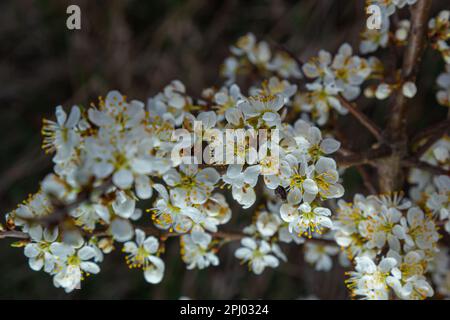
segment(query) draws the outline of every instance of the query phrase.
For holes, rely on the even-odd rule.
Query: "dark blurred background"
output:
[[[0,4],[0,206],[2,214],[10,211],[30,193],[37,191],[39,180],[52,169],[51,157],[42,153],[40,131],[42,119],[52,117],[56,105],[63,104],[66,108],[76,103],[86,105],[113,89],[118,89],[129,97],[144,100],[158,92],[174,78],[186,84],[188,92],[198,96],[203,88],[221,83],[218,70],[221,63],[228,54],[228,48],[240,36],[250,31],[271,44],[281,43],[305,60],[321,48],[333,52],[345,41],[357,48],[359,33],[365,25],[364,1],[305,0],[301,1],[275,0],[271,1],[203,0],[115,0],[79,1],[51,0],[2,0]],[[316,272],[303,261],[302,252],[298,246],[285,246],[291,260],[276,270],[266,270],[262,276],[254,276],[232,256],[237,243],[226,245],[220,252],[221,266],[201,271],[187,271],[179,256],[178,241],[170,241],[165,255],[166,273],[161,285],[152,285],[145,283],[142,272],[128,269],[118,249],[107,257],[101,266],[103,272],[82,282],[83,289],[66,295],[63,290],[54,288],[50,277],[42,272],[33,272],[28,266],[22,249],[11,248],[9,239],[0,242],[0,298],[96,299],[159,298],[177,299],[181,296],[210,299],[251,298],[291,299],[313,295],[322,299],[347,298],[342,268],[336,266],[332,272]],[[411,113],[415,124],[411,131],[444,116],[446,111],[437,106],[434,97],[435,78],[443,66],[437,53],[428,53],[424,64],[428,73],[420,79],[426,89],[415,98]],[[66,29],[66,7],[71,4],[80,5],[82,30]],[[382,123],[384,117],[382,104],[362,98],[362,107]],[[347,199],[362,185],[357,172],[346,172]],[[356,134],[346,143],[348,148],[357,150],[370,142],[370,136]],[[347,130],[361,132],[361,126],[346,118],[340,125]],[[445,1],[435,1],[434,15]],[[426,109],[426,118],[421,116]]]

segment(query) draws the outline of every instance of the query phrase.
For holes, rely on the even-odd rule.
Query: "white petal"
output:
[[[336,140],[331,138],[327,138],[323,140],[320,145],[321,148],[325,154],[329,154],[333,153],[339,149],[340,147],[340,142],[339,142]]]
[[[37,271],[41,270],[44,264],[44,259],[40,258],[42,259],[31,258],[30,260],[29,258],[29,265],[32,270]]]
[[[213,185],[217,183],[219,181],[220,177],[220,176],[216,169],[212,168],[206,168],[199,172],[196,176],[196,180],[202,182],[206,183],[208,185]]]
[[[144,231],[143,231],[140,229],[136,229],[135,232],[135,236],[137,245],[139,246],[143,244],[145,240],[145,235]]]
[[[151,198],[153,189],[152,190],[150,179],[148,176],[142,175],[140,175],[136,178],[135,183],[136,193],[139,198],[142,199],[147,199]]]
[[[115,239],[120,242],[123,242],[127,241],[131,239],[133,235],[133,228],[129,221],[124,219],[117,218],[112,221],[110,226],[111,232]]]
[[[84,247],[78,251],[78,257],[82,260],[88,260],[92,259],[95,255],[96,254],[94,249],[92,247],[86,246]]]
[[[255,240],[251,239],[253,238],[246,237],[241,240],[241,244],[244,246],[254,250],[257,246]]]
[[[265,263],[269,266],[273,268],[279,267],[278,266],[279,264],[279,260],[275,257],[271,255],[265,255],[263,258]]]
[[[235,251],[235,257],[239,259],[249,260],[251,257],[252,251],[247,248],[240,248]]]
[[[70,113],[69,117],[66,122],[65,127],[70,128],[72,128],[78,124],[80,117],[80,110],[78,106],[73,106]]]
[[[123,248],[124,252],[131,253],[133,254],[137,252],[137,246],[134,242],[130,241],[125,243]]]
[[[298,213],[297,209],[294,207],[288,204],[283,204],[280,209],[280,215],[282,219],[286,222],[292,222],[296,217]]]
[[[413,82],[409,81],[408,81],[404,83],[402,87],[402,92],[404,96],[408,98],[412,98],[416,95],[417,91],[417,87],[416,86]]]
[[[207,199],[207,195],[204,189],[194,187],[191,192],[190,195],[190,199],[192,203],[197,204],[201,204],[205,203]]]
[[[384,273],[389,272],[390,272],[391,269],[396,266],[397,262],[394,258],[384,258],[380,263],[379,265],[380,271]]]
[[[151,158],[134,158],[133,160],[132,158],[130,165],[134,172],[140,174],[148,174],[152,172],[152,170],[157,170],[155,160]]]
[[[100,269],[98,265],[92,262],[81,262],[80,266],[82,270],[90,274],[96,274],[100,272]]]
[[[293,187],[289,192],[287,196],[287,200],[289,204],[294,205],[300,203],[300,202],[302,199],[302,195],[300,189],[296,187]]]
[[[40,241],[42,238],[43,233],[43,229],[41,225],[37,224],[31,227],[28,232],[31,238],[36,241]]]
[[[157,239],[155,237],[151,236],[145,240],[143,244],[145,249],[150,253],[152,254],[156,252],[158,252],[157,251],[159,247],[159,243]]]
[[[67,118],[67,115],[63,109],[62,106],[57,106],[56,109],[55,113],[57,120],[57,122],[61,127],[64,126],[65,123]]]
[[[106,222],[109,223],[110,221],[110,214],[108,208],[102,205],[96,204],[95,203],[94,207],[96,214],[102,219]]]
[[[201,112],[197,117],[198,120],[202,122],[205,129],[213,128],[215,125],[217,120],[217,116],[215,112],[213,111],[209,111],[205,112]]]
[[[25,246],[24,252],[25,256],[29,258],[33,258],[37,256],[39,254],[39,250],[38,245],[34,243],[30,243]]]
[[[114,173],[113,178],[113,183],[118,187],[122,189],[126,189],[130,188],[132,183],[133,183],[133,176],[130,170],[122,169]]]
[[[315,181],[311,179],[305,179],[305,180],[302,185],[304,189],[308,194],[315,195],[319,192],[319,189]]]
[[[160,258],[152,256],[149,256],[148,258],[154,266],[154,268],[150,268],[144,271],[144,276],[146,281],[150,283],[155,284],[159,283],[162,279],[164,274],[165,267],[164,263]]]
[[[122,196],[118,195],[116,200],[112,203],[112,207],[115,213],[121,217],[126,218],[128,218],[132,216],[135,210],[135,206],[136,202],[132,199],[127,196]]]
[[[59,232],[58,227],[54,227],[52,228],[45,228],[44,233],[44,240],[48,242],[53,242],[57,239]]]
[[[74,251],[74,249],[70,246],[66,244],[57,242],[50,244],[50,249],[53,254],[58,257],[65,257],[72,254]]]

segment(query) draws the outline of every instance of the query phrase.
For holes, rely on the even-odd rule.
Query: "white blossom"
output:
[[[276,268],[279,264],[279,260],[274,256],[270,245],[266,241],[262,240],[258,242],[251,238],[242,238],[241,243],[242,247],[235,251],[235,257],[239,259],[243,260],[243,262],[248,263],[249,269],[256,274],[261,274],[266,267]]]

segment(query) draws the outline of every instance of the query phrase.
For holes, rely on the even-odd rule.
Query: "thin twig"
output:
[[[29,237],[29,235],[28,234],[24,232],[11,230],[6,230],[8,231],[0,231],[0,239],[9,238],[24,239],[28,239]]]
[[[416,74],[425,46],[425,38],[429,13],[431,5],[431,0],[418,0],[416,4],[412,7],[411,20],[411,29],[407,47],[404,54],[401,74],[402,82],[415,80]],[[388,124],[388,130],[393,138],[403,138],[406,134],[406,100],[401,91],[398,91],[393,102],[392,111],[390,116],[390,120]]]
[[[404,167],[413,168],[418,168],[429,172],[435,175],[450,175],[450,171],[437,166],[432,165],[414,158],[412,159],[406,159],[402,161],[402,163]]]
[[[423,130],[412,139],[411,144],[413,146],[425,140],[425,143],[418,147],[415,153],[416,158],[420,158],[424,153],[428,151],[431,146],[438,140],[442,138],[446,134],[450,134],[450,120],[445,120],[441,122],[433,125]]]
[[[26,219],[30,222],[36,222],[45,226],[53,226],[58,225],[64,221],[71,211],[77,208],[84,203],[89,202],[92,194],[98,193],[102,194],[112,186],[112,180],[113,179],[109,178],[99,186],[94,188],[88,188],[78,194],[76,199],[72,202],[68,204],[64,204],[54,203],[53,205],[54,209],[53,212],[46,216],[33,219]]]
[[[274,45],[281,51],[285,52],[288,55],[295,61],[299,68],[303,75],[303,71],[301,69],[304,64],[304,62],[294,53],[292,51],[282,44],[274,41]]]
[[[450,134],[450,119],[447,119],[440,122],[433,124],[428,127],[424,129],[423,129],[412,138],[411,141],[412,144],[416,144],[420,142],[421,140],[426,139],[433,136],[437,134],[446,134],[444,133]]]
[[[411,20],[411,29],[407,47],[404,54],[402,68],[401,72],[402,82],[415,80],[420,60],[422,56],[426,42],[425,38],[427,27],[429,13],[431,5],[431,0],[418,0],[416,4],[412,7]],[[400,139],[406,139],[406,99],[401,91],[397,91],[393,103],[391,115],[388,125],[388,130],[391,136],[397,140]]]
[[[382,146],[383,147],[369,149],[369,150],[357,153],[350,153],[347,151],[344,153],[340,153],[336,154],[335,158],[340,168],[346,168],[350,167],[363,165],[368,164],[373,164],[377,160],[389,156],[391,152],[388,147]]]
[[[366,128],[367,128],[372,135],[377,139],[377,141],[381,142],[383,141],[383,137],[381,133],[381,130],[375,123],[359,110],[352,105],[352,103],[347,100],[342,96],[338,94],[338,98],[343,106]]]
[[[371,180],[371,178],[365,167],[361,165],[362,166],[356,166],[356,168],[359,173],[360,174],[364,185],[371,195],[372,194],[378,194],[377,190],[373,184]]]
[[[153,226],[140,228],[148,235],[151,235],[159,238],[164,239],[183,236],[191,233],[183,233],[165,232]],[[238,241],[246,237],[249,237],[249,235],[238,232],[234,232],[219,231],[212,233],[212,237],[222,239],[228,241]],[[26,232],[11,230],[6,231],[0,231],[0,239],[8,238],[12,238],[26,240],[30,240],[30,236]],[[336,244],[333,239],[316,238],[312,238],[307,240],[321,244]],[[104,230],[91,233],[86,233],[85,236],[108,236],[109,234]]]

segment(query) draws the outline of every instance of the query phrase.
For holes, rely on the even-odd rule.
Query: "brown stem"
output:
[[[416,4],[412,7],[411,22],[411,29],[407,47],[404,55],[401,75],[404,81],[414,81],[423,52],[425,45],[425,41],[426,29],[432,0],[418,0]],[[395,102],[392,108],[391,118],[388,125],[388,129],[392,135],[399,137],[406,134],[406,118],[405,114],[406,108],[405,98],[401,92],[397,92]]]
[[[288,55],[295,61],[299,68],[303,75],[303,71],[301,69],[304,64],[304,62],[294,53],[288,48],[282,44],[277,42],[273,42],[273,43],[279,50],[284,52]]]
[[[152,226],[153,227],[146,227],[141,229],[148,235],[152,235],[161,239],[165,239],[175,237],[179,237],[190,233],[166,233]],[[237,232],[232,232],[218,231],[212,234],[213,237],[218,238],[229,241],[239,241],[245,237],[250,236],[243,233]],[[18,231],[0,231],[0,239],[8,238],[12,238],[25,240],[29,240],[30,238],[28,234],[24,232]],[[317,238],[312,238],[307,240],[308,241],[316,242],[322,244],[335,244],[334,240]],[[92,236],[103,236],[107,235],[105,231],[101,231],[90,234]]]
[[[411,145],[413,146],[422,142],[425,140],[425,143],[418,147],[415,153],[417,160],[426,152],[427,152],[432,145],[446,134],[450,134],[450,120],[445,120],[441,122],[436,124],[435,124],[430,127],[423,130],[411,139]]]
[[[341,103],[363,126],[367,128],[372,135],[378,140],[376,141],[382,142],[383,140],[381,129],[370,119],[363,113],[355,107],[354,107],[352,103],[345,99],[343,96],[339,95],[338,97]]]
[[[446,133],[449,134],[450,132],[450,119],[447,119],[432,125],[424,129],[423,129],[411,139],[411,144],[416,144],[420,142],[421,140],[426,139],[433,136],[437,134],[441,134],[442,135]]]
[[[437,166],[432,165],[414,158],[412,159],[406,159],[402,161],[403,166],[410,168],[418,168],[429,172],[435,175],[450,175],[450,171]]]
[[[30,236],[26,233],[20,231],[16,231],[12,230],[10,231],[0,231],[0,239],[9,238],[24,239],[28,239],[29,237]]]
[[[377,191],[377,190],[373,184],[371,180],[372,180],[369,173],[364,166],[360,165],[362,166],[356,166],[356,168],[361,176],[364,185],[369,193],[374,195],[379,193]]]
[[[368,149],[369,150],[358,153],[350,153],[347,151],[344,153],[336,154],[335,158],[339,167],[342,168],[346,168],[350,167],[363,165],[368,164],[374,164],[376,161],[389,156],[391,152],[388,147],[384,146],[380,146],[382,147]]]
[[[397,90],[394,95],[390,109],[390,118],[387,125],[386,135],[389,144],[393,150],[392,155],[388,158],[378,162],[379,185],[382,192],[393,192],[402,188],[404,177],[402,169],[402,161],[407,153],[408,140],[407,135],[406,100],[401,91]],[[403,61],[401,73],[401,82],[410,81],[415,81],[416,75],[418,69],[425,45],[425,40],[426,30],[431,3],[431,0],[418,0],[416,4],[411,7],[411,29],[406,49],[403,57]]]
[[[77,195],[77,198],[72,202],[68,204],[54,203],[57,201],[50,199],[54,201],[53,206],[54,210],[50,214],[43,217],[28,219],[26,219],[30,222],[35,222],[43,225],[44,226],[54,226],[58,225],[64,221],[68,216],[70,211],[75,209],[84,203],[89,202],[92,194],[97,193],[102,194],[112,186],[112,180],[113,179],[109,178],[99,186],[94,188],[88,187]]]

